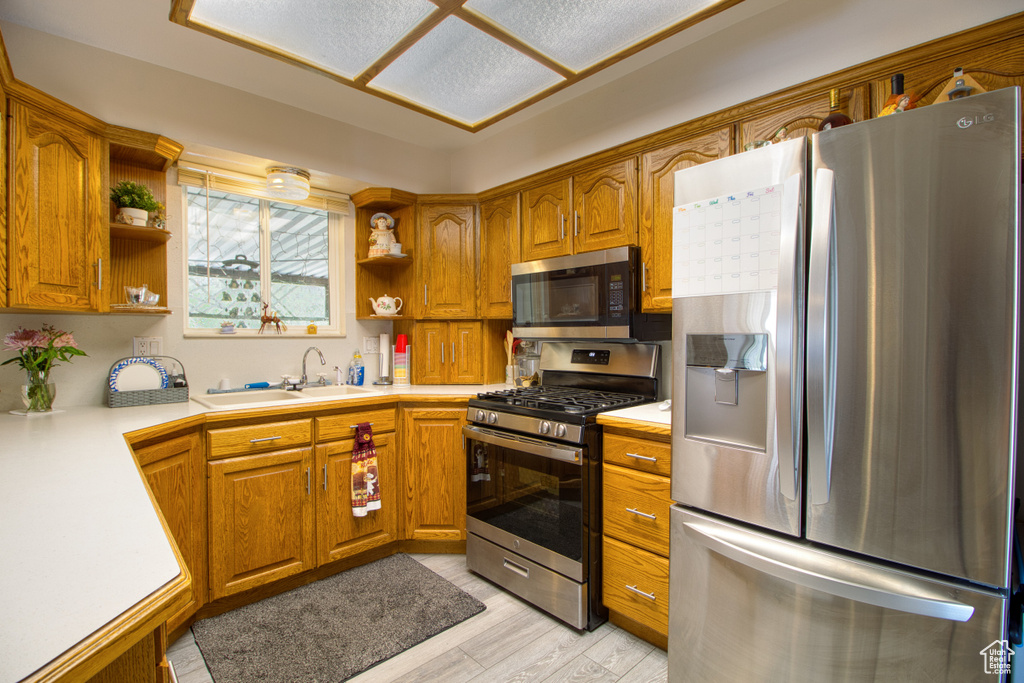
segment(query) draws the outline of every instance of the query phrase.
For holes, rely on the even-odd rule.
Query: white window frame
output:
[[[261,335],[258,329],[238,329],[232,334],[222,334],[218,329],[190,327],[191,314],[189,300],[188,194],[183,186],[206,188],[278,203],[294,204],[327,211],[329,239],[328,259],[329,313],[332,325],[319,324],[316,335],[322,337],[346,337],[346,308],[342,303],[345,294],[344,239],[345,218],[350,214],[350,196],[343,194],[312,188],[309,199],[300,201],[285,201],[267,194],[265,179],[189,163],[178,166],[178,184],[182,186],[181,209],[183,220],[182,280],[184,309],[183,322],[183,333],[186,338],[290,338],[307,336],[307,325],[290,324],[280,335],[271,324]],[[260,208],[260,264],[270,264],[270,247],[269,206],[261,201]],[[261,278],[260,291],[262,300],[267,301],[270,294],[270,280]],[[261,273],[270,273],[270,268],[261,268]]]

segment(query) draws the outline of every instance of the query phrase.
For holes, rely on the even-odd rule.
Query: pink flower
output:
[[[53,345],[55,348],[68,347],[78,348],[77,347],[72,333],[64,332],[60,332],[58,336],[53,339]]]
[[[4,341],[4,345],[6,349],[15,349],[19,350],[33,348],[45,348],[48,344],[48,340],[41,332],[34,330],[29,330],[19,327],[17,330],[6,335]]]

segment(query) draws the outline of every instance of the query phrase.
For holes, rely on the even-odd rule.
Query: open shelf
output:
[[[172,311],[168,308],[160,306],[141,306],[126,304],[110,304],[109,309],[111,314],[128,315],[169,315]]]
[[[383,256],[362,259],[357,261],[357,265],[364,266],[371,266],[394,267],[405,266],[411,263],[412,259],[405,256],[400,257],[398,256],[387,255]]]
[[[166,230],[158,228],[145,226],[133,226],[115,222],[110,222],[110,236],[119,239],[128,239],[145,241],[157,243],[165,243],[170,240],[172,233]]]

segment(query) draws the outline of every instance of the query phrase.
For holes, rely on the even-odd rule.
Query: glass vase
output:
[[[48,412],[52,410],[52,405],[56,395],[56,388],[54,383],[50,382],[48,372],[29,370],[27,374],[27,383],[22,386],[22,400],[27,413],[35,413]]]

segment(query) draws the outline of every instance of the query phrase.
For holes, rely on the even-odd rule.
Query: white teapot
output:
[[[383,316],[393,316],[397,315],[402,306],[402,301],[399,297],[394,298],[384,295],[376,300],[370,298],[371,305],[375,314]]]

